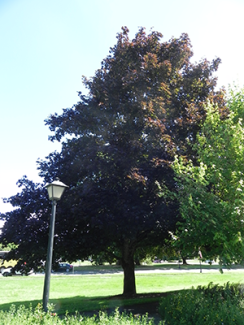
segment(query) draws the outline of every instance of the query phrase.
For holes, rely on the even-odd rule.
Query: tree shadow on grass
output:
[[[94,297],[91,301],[88,297],[80,296],[75,296],[73,297],[54,299],[49,299],[49,304],[54,306],[53,307],[53,311],[57,313],[58,314],[73,313],[77,311],[85,311],[95,308],[93,309],[100,308],[98,307],[102,304],[103,298],[101,297]],[[42,307],[43,302],[40,298],[40,300],[31,300],[17,301],[13,301],[10,303],[1,304],[0,307],[1,310],[8,311],[12,305],[15,305],[17,309],[19,306],[23,305],[28,308],[29,307],[35,308],[39,305],[41,305]]]
[[[124,312],[143,315],[144,314],[149,313],[153,314],[157,313],[158,304],[161,298],[176,291],[171,292],[157,293],[152,293],[138,294],[131,298],[127,298],[122,295],[111,296],[107,297],[93,297],[91,298],[83,296],[78,296],[66,298],[53,299],[49,299],[49,304],[53,304],[53,312],[55,312],[59,315],[69,314],[73,314],[77,312],[86,316],[90,316],[97,315],[100,311],[104,311],[110,314],[118,307],[120,312]],[[0,309],[6,311],[10,309],[11,305],[15,305],[17,309],[21,304],[28,308],[31,306],[32,308],[36,308],[37,304],[42,306],[42,300],[28,300],[24,301],[17,301],[9,303],[1,304]]]

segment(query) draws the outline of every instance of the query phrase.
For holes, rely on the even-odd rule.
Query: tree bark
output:
[[[186,257],[182,257],[183,265],[187,265]]]
[[[128,297],[132,297],[136,295],[135,273],[134,254],[134,249],[129,240],[125,240],[123,247],[122,259],[121,262],[124,273],[123,295]]]

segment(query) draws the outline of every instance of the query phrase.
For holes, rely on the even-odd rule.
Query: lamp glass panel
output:
[[[60,200],[61,197],[64,191],[65,187],[58,186],[54,185],[51,185],[47,187],[47,189],[50,201],[51,200]]]
[[[59,200],[61,197],[63,193],[65,188],[60,186],[55,186],[54,184],[53,189],[53,195],[54,199]]]
[[[52,191],[53,193],[52,189],[52,185],[50,185],[46,187],[48,192],[49,199],[52,200],[53,198],[53,196]]]

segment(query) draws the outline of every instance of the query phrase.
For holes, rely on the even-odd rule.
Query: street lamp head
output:
[[[61,197],[64,191],[68,186],[61,182],[60,182],[58,178],[56,178],[56,180],[49,184],[44,187],[46,187],[48,192],[49,198],[52,201],[56,201],[60,200]]]

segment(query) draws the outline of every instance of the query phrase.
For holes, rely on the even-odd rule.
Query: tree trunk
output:
[[[182,257],[183,265],[187,265],[186,257]]]
[[[132,297],[136,295],[135,273],[134,256],[134,249],[131,245],[129,240],[125,240],[123,248],[122,258],[121,262],[124,273],[124,280],[123,295],[128,297]]]

